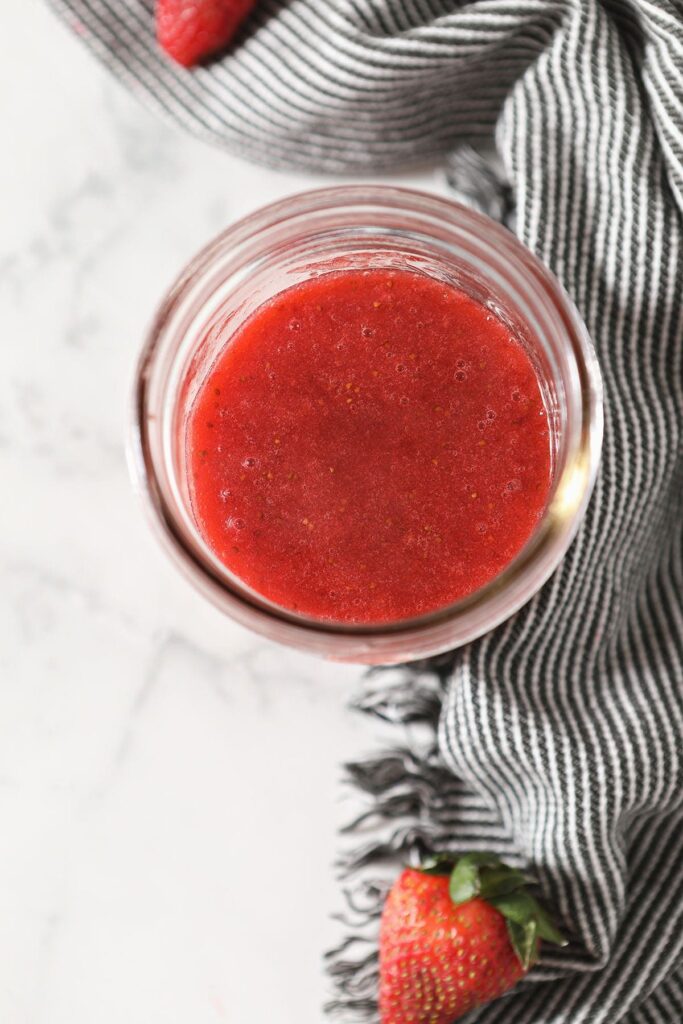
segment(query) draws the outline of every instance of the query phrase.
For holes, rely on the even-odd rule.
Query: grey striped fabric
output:
[[[375,1019],[377,956],[373,941],[385,883],[377,882],[380,861],[403,859],[424,848],[462,850],[485,846],[531,868],[574,939],[568,950],[552,952],[513,995],[467,1018],[485,1024],[677,1024],[683,1022],[683,275],[683,6],[674,0],[295,0],[262,0],[230,56],[190,73],[174,69],[154,49],[151,0],[51,0],[99,57],[128,85],[165,115],[204,137],[260,161],[322,169],[387,167],[449,152],[449,173],[460,194],[502,216],[514,211],[515,231],[559,276],[581,310],[600,354],[606,389],[606,437],[601,473],[586,521],[562,566],[540,594],[512,620],[470,647],[430,665],[372,675],[358,703],[363,710],[423,733],[418,750],[405,745],[348,768],[368,807],[361,821],[365,845],[349,850],[342,863],[349,873],[348,941],[329,958],[342,1020]],[[500,168],[483,167],[479,152],[495,138]]]

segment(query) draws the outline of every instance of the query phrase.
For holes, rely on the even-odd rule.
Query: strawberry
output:
[[[183,66],[189,67],[226,46],[232,39],[241,23],[257,0],[157,0],[156,13],[156,28],[158,42],[170,57]]]
[[[382,917],[380,941],[380,1012],[382,1024],[452,1024],[456,1019],[514,987],[536,961],[541,939],[565,946],[566,942],[536,900],[526,889],[527,877],[490,854],[472,853],[455,860],[445,857],[434,858],[420,870],[405,869],[387,897]]]

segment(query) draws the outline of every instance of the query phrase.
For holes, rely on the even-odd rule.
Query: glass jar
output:
[[[466,643],[487,632],[518,610],[546,581],[566,551],[583,516],[596,475],[602,436],[602,395],[600,375],[593,347],[576,309],[552,274],[503,227],[455,202],[411,190],[357,185],[310,191],[267,206],[233,225],[202,251],[185,270],[165,297],[142,349],[136,375],[129,451],[132,474],[155,530],[171,557],[195,586],[221,610],[245,626],[273,640],[329,658],[373,664],[389,664],[425,657]],[[231,334],[268,298],[314,274],[358,268],[389,267],[417,270],[453,284],[481,302],[507,324],[533,358],[544,396],[552,441],[552,483],[544,515],[526,545],[495,579],[462,600],[422,617],[375,626],[322,622],[278,607],[248,587],[217,559],[199,533],[191,507],[185,461],[184,424],[198,386]]]

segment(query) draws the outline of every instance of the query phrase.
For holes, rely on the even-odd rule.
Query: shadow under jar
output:
[[[229,228],[194,259],[166,296],[142,350],[136,374],[130,449],[131,471],[157,533],[170,555],[196,587],[228,616],[275,641],[330,658],[372,664],[397,663],[438,653],[474,640],[513,614],[542,586],[567,550],[586,508],[596,474],[602,435],[601,379],[592,345],[578,313],[554,277],[506,229],[454,202],[411,190],[368,185],[314,190],[265,207]],[[366,613],[339,615],[273,598],[268,586],[250,586],[214,543],[198,509],[196,458],[191,442],[192,418],[208,382],[232,346],[246,346],[258,318],[291,295],[306,302],[305,282],[316,282],[333,297],[336,281],[358,282],[360,295],[374,282],[379,289],[411,279],[438,290],[445,300],[457,295],[507,335],[534,371],[547,442],[547,487],[528,536],[509,560],[469,592],[415,615],[383,613],[381,621],[367,621]],[[464,500],[478,497],[467,478],[468,466],[435,459],[434,488],[452,488],[455,514],[459,486]],[[344,367],[330,391],[353,407],[354,380],[343,383]],[[406,543],[424,543],[418,521],[405,532]],[[456,370],[447,387],[456,410],[460,372]],[[306,568],[307,534],[303,529],[297,562]],[[385,554],[398,565],[405,554],[398,543]],[[388,524],[401,482],[386,499]],[[343,548],[344,502],[335,510]],[[312,530],[312,517],[330,511],[318,508],[299,522]],[[380,344],[369,327],[367,346]],[[398,362],[395,369],[414,372],[407,362]],[[478,514],[473,505],[470,521],[476,530]],[[357,451],[360,475],[365,453]],[[293,344],[291,359],[302,358]],[[381,508],[381,490],[372,506]],[[328,324],[323,337],[335,337]],[[290,394],[294,407],[302,394]],[[357,490],[346,474],[350,494]],[[483,432],[476,445],[487,445]],[[226,530],[232,523],[226,507]],[[296,430],[287,443],[296,445]],[[445,558],[454,558],[451,543]],[[239,381],[230,393],[239,395]],[[269,410],[260,409],[260,423]]]

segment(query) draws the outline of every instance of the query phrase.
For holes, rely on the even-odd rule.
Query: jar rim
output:
[[[400,661],[442,651],[472,640],[502,622],[526,603],[551,575],[568,548],[582,518],[596,478],[602,439],[602,384],[596,354],[577,309],[553,274],[505,227],[450,199],[407,188],[355,184],[308,190],[271,203],[238,220],[205,246],[182,271],[162,302],[144,342],[135,373],[128,451],[132,477],[157,535],[186,576],[222,610],[245,625],[287,644],[327,654],[326,641],[333,642],[335,658],[353,660]],[[354,216],[372,216],[410,215],[431,231],[476,240],[477,246],[488,248],[545,297],[566,340],[576,374],[579,416],[574,443],[558,478],[548,510],[524,546],[497,576],[465,597],[418,617],[377,624],[332,622],[290,612],[253,592],[205,551],[195,524],[193,538],[169,495],[161,448],[155,442],[155,367],[164,344],[170,344],[182,310],[200,286],[204,287],[222,257],[229,256],[235,266],[244,266],[268,237],[319,215],[335,214],[351,223]]]

